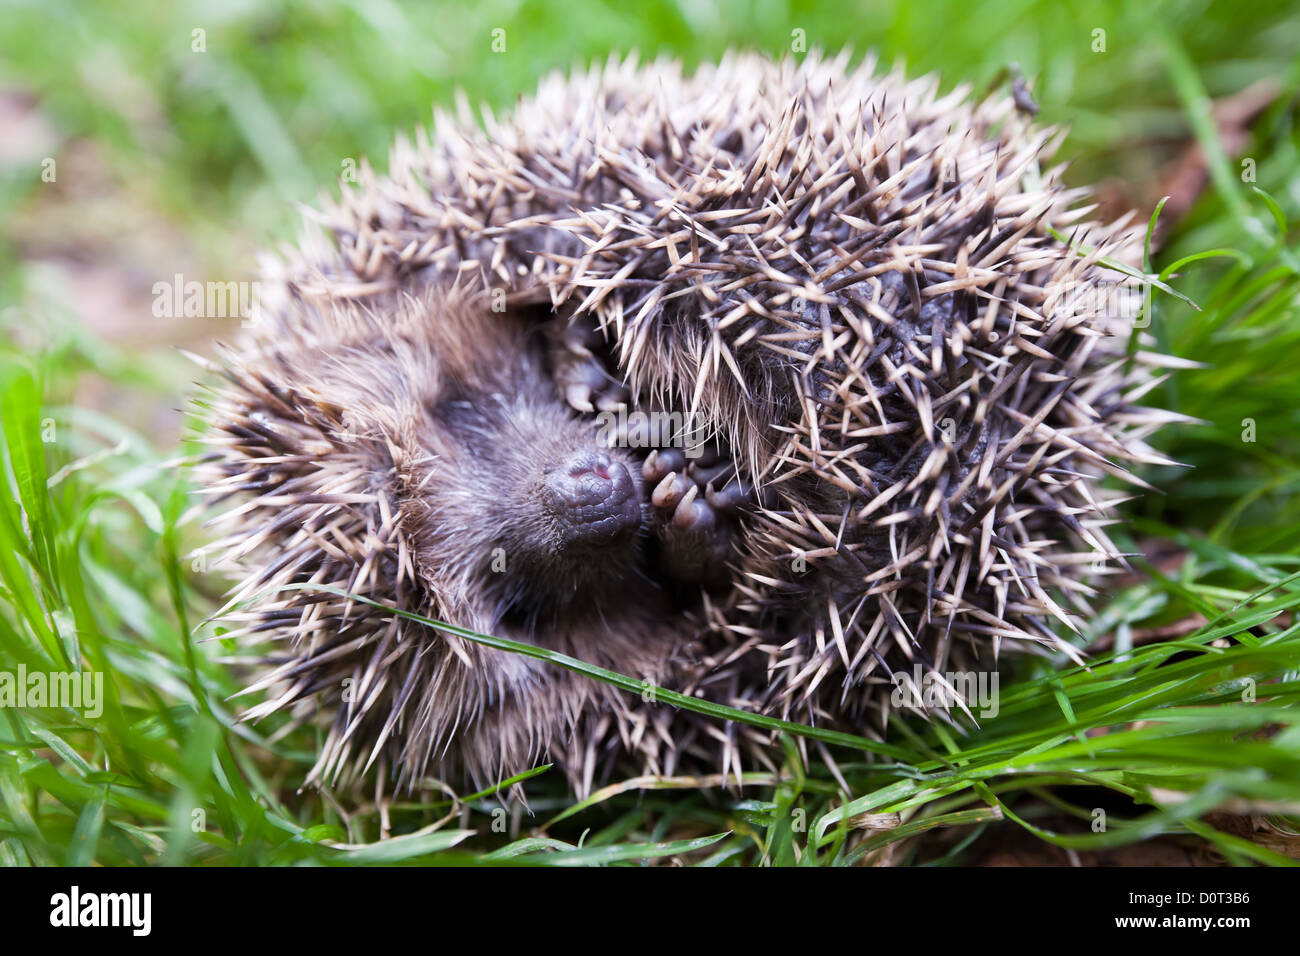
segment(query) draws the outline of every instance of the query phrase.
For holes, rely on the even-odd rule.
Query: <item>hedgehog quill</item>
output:
[[[879,731],[892,675],[991,664],[1003,650],[1080,655],[1065,637],[1093,593],[1088,579],[1119,557],[1107,533],[1120,492],[1102,487],[1106,476],[1142,488],[1133,466],[1166,462],[1145,440],[1175,415],[1139,404],[1173,362],[1131,341],[1142,290],[1133,228],[1088,222],[1087,190],[1067,189],[1047,162],[1060,135],[1034,128],[1007,96],[971,102],[969,92],[816,55],[784,62],[737,54],[687,76],[676,63],[627,60],[548,80],[508,118],[438,115],[434,135],[397,144],[386,176],[362,167],[359,183],[319,210],[291,255],[268,266],[258,323],[221,361],[202,479],[226,534],[210,546],[243,571],[225,621],[266,650],[253,719],[285,708],[330,726],[311,782],[339,786],[375,768],[411,788],[432,776],[488,784],[551,759],[582,794],[618,768],[657,774],[698,767],[729,774],[772,763],[767,734],[678,712],[557,667],[425,628],[387,610],[297,585],[325,585],[473,630],[537,644],[642,680],[739,708],[866,734]]]

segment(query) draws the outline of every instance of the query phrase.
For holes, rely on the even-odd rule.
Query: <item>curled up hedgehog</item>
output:
[[[387,177],[362,168],[358,183],[320,211],[296,250],[268,268],[257,322],[217,366],[203,480],[225,535],[210,545],[244,575],[223,618],[234,635],[264,642],[254,718],[285,708],[329,724],[311,782],[335,787],[376,767],[409,788],[431,777],[488,784],[549,759],[584,793],[617,767],[652,773],[770,764],[768,734],[656,704],[569,670],[413,622],[386,607],[554,650],[629,676],[734,707],[864,734],[879,732],[893,675],[991,666],[1002,649],[1077,652],[1062,634],[1088,609],[1088,577],[1119,556],[1106,533],[1116,493],[1100,487],[1106,475],[1140,485],[1127,468],[1163,461],[1144,440],[1175,415],[1139,406],[1168,361],[1130,343],[1142,287],[1131,228],[1088,223],[1085,196],[1042,165],[1057,137],[1033,128],[1008,96],[980,100],[840,58],[777,62],[738,54],[686,76],[675,62],[615,61],[586,73],[550,78],[507,119],[437,116],[435,135],[395,147]]]

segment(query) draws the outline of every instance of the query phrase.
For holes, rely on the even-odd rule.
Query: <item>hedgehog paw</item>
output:
[[[627,404],[630,399],[628,389],[611,376],[596,353],[603,343],[603,338],[594,320],[586,316],[566,322],[558,320],[549,328],[549,354],[557,385],[569,405],[579,412],[614,411]]]
[[[676,580],[711,587],[722,586],[727,581],[726,562],[730,556],[734,534],[733,516],[752,498],[736,474],[735,465],[712,449],[688,464],[681,449],[654,449],[643,464],[642,475],[650,487],[656,535],[660,542],[665,571]]]

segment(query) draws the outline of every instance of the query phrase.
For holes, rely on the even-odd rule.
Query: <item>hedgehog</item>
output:
[[[1004,650],[1083,658],[1069,636],[1088,613],[1094,578],[1124,559],[1108,535],[1123,484],[1146,489],[1135,467],[1168,463],[1147,440],[1176,415],[1139,404],[1172,366],[1137,329],[1144,286],[1131,217],[1106,225],[1089,221],[1088,190],[1065,187],[1062,167],[1045,167],[1064,134],[1036,128],[1012,98],[879,71],[874,60],[808,54],[797,60],[736,53],[687,74],[677,62],[612,58],[605,66],[549,77],[505,119],[465,107],[395,146],[386,176],[362,162],[356,182],[311,213],[299,244],[266,263],[257,323],[215,366],[225,382],[211,400],[203,489],[224,503],[225,536],[210,545],[243,574],[224,616],[271,649],[251,691],[271,691],[247,716],[325,713],[330,729],[309,781],[334,787],[378,766],[410,788],[431,776],[500,781],[545,759],[559,764],[579,794],[620,767],[652,774],[699,766],[737,778],[747,764],[775,767],[770,735],[747,724],[699,719],[567,671],[418,624],[391,609],[543,646],[645,681],[756,713],[878,735],[913,665],[939,677],[959,667],[994,666]]]

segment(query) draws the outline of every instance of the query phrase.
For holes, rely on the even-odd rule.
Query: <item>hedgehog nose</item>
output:
[[[642,522],[642,502],[638,487],[627,467],[604,452],[583,450],[576,452],[563,461],[547,475],[543,495],[567,543],[595,545],[614,542],[636,531]]]

